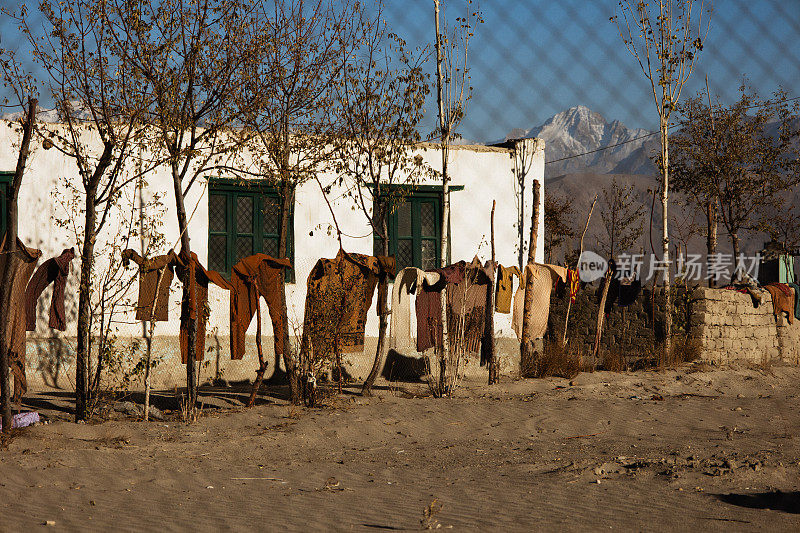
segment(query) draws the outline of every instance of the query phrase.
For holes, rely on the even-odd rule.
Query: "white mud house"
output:
[[[504,266],[519,265],[527,255],[532,209],[532,181],[541,183],[536,259],[543,262],[544,143],[534,138],[491,146],[453,146],[450,153],[451,199],[451,261],[490,258],[490,216],[493,199],[497,204],[495,219],[495,259]],[[42,261],[74,246],[78,256],[72,263],[66,294],[68,329],[63,334],[47,327],[49,288],[39,300],[36,331],[28,334],[28,381],[34,385],[43,381],[70,387],[73,382],[74,355],[82,216],[73,202],[81,190],[77,169],[73,160],[34,141],[19,198],[19,234],[25,244],[42,250]],[[265,180],[242,181],[213,176],[194,184],[186,198],[191,247],[206,267],[227,274],[238,259],[259,252],[276,255],[279,235],[279,204],[276,190]],[[171,247],[178,251],[179,239],[172,181],[167,167],[147,173],[144,184],[132,182],[119,201],[98,242],[95,255],[98,280],[121,267],[119,253],[122,248],[140,249],[139,225],[144,218],[147,239],[154,231],[163,235],[163,243],[151,255],[166,253]],[[287,295],[290,335],[301,335],[308,274],[319,258],[335,258],[338,243],[327,204],[315,180],[300,185],[290,219],[289,258],[293,265]],[[390,245],[401,267],[433,268],[438,265],[441,235],[442,181],[430,178],[415,185],[391,216]],[[245,359],[231,362],[229,338],[229,292],[210,284],[205,364],[200,373],[201,381],[219,376],[231,380],[253,379],[258,366],[253,337],[249,337]],[[154,383],[165,388],[186,383],[178,349],[180,291],[177,279],[173,283],[168,322],[157,322],[152,349],[160,362],[154,373]],[[375,240],[367,218],[333,173],[320,176],[323,186],[331,185],[329,197],[343,233],[346,251],[374,255]],[[123,346],[143,337],[144,326],[134,318],[138,270],[132,265],[116,274],[121,281],[133,281],[122,299],[117,296],[113,319],[118,342]],[[0,185],[4,192],[15,168],[20,135],[12,123],[0,120]],[[356,379],[365,377],[372,365],[378,328],[375,297],[368,316],[364,354],[348,354],[349,371]],[[509,315],[499,314],[494,318],[503,372],[517,369],[518,350]],[[266,377],[273,373],[272,326],[264,303],[262,317],[263,346],[270,365]],[[422,144],[415,150],[433,170],[441,170],[441,156],[435,144]],[[255,335],[255,317],[247,335]],[[2,194],[0,208],[4,214],[6,197]],[[151,206],[141,213],[142,204]]]

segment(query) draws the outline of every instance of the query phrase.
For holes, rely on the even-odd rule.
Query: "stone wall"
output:
[[[690,335],[699,341],[701,348],[701,358],[721,364],[737,360],[761,363],[780,360],[793,364],[800,364],[800,321],[796,320],[790,326],[785,316],[775,318],[770,293],[760,289],[761,302],[756,309],[749,295],[730,290],[705,288],[701,287],[694,290],[691,301],[691,322]]]
[[[607,350],[613,350],[635,357],[651,355],[655,346],[663,339],[663,291],[657,291],[654,303],[651,289],[643,289],[636,301],[629,306],[621,307],[615,304],[605,319],[601,348]],[[567,336],[569,344],[573,346],[577,345],[584,354],[591,354],[594,345],[601,288],[601,283],[593,283],[583,287],[578,293],[576,302],[570,306],[569,327]],[[563,336],[566,311],[569,298],[564,289],[555,292],[551,299],[551,304],[548,328],[548,341],[553,341]]]

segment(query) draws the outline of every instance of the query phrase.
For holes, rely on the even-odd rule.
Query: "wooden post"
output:
[[[530,371],[535,363],[534,358],[534,353],[529,322],[529,318],[533,307],[533,279],[531,275],[526,275],[526,280],[524,298],[522,336],[520,348],[521,356],[520,362],[521,372],[524,375]],[[531,230],[527,265],[525,269],[527,274],[528,267],[535,264],[535,259],[539,220],[540,186],[539,180],[533,180],[533,198]]]
[[[485,340],[488,344],[487,355],[488,353],[488,366],[489,373],[488,384],[494,384],[498,382],[499,376],[499,362],[496,355],[494,328],[495,296],[497,274],[496,269],[494,219],[496,205],[496,201],[493,200],[491,215],[491,231],[490,235],[491,249],[491,261],[495,268],[495,277],[491,280],[487,302],[488,310],[486,316],[487,322]]]
[[[580,262],[580,256],[582,255],[584,239],[594,208],[598,198],[596,194],[590,208],[590,209],[584,229],[581,235],[578,258],[576,260],[576,264],[575,271],[578,271]],[[568,324],[571,307],[571,297],[568,302],[565,319],[564,333],[563,334],[562,345],[565,346],[567,342],[567,338]]]
[[[17,218],[19,189],[20,189],[27,159],[38,102],[37,99],[30,99],[28,109],[23,128],[23,136],[8,203],[6,223],[5,248],[1,252],[10,254],[6,259],[6,267],[0,288],[0,345],[0,402],[2,406],[2,431],[9,434],[12,429],[12,417],[11,404],[12,396],[9,378],[11,346],[11,339],[7,335],[7,329],[6,325],[10,319],[11,301],[12,296],[11,285],[13,281],[13,265],[11,260],[17,248],[18,224]]]
[[[612,276],[612,273],[610,268],[606,271],[604,286],[597,318],[595,342],[593,352],[595,358],[599,357],[599,349],[604,323],[605,312],[604,311]]]

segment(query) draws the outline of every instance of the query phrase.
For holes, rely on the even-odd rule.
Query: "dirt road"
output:
[[[175,420],[152,422],[121,420],[86,425],[58,422],[23,430],[0,453],[0,531],[29,531],[51,520],[53,530],[182,531],[336,530],[341,531],[411,530],[430,525],[459,530],[747,530],[796,531],[800,529],[800,407],[798,399],[799,368],[778,367],[767,371],[756,369],[583,374],[572,381],[557,379],[509,381],[493,387],[466,382],[452,399],[415,398],[392,387],[367,400],[348,393],[317,409],[292,408],[277,399],[249,410],[210,411],[191,427]],[[425,389],[407,387],[420,395]]]

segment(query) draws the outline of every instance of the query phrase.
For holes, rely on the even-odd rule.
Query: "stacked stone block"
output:
[[[767,291],[760,290],[761,302],[756,309],[749,295],[730,290],[699,287],[692,293],[690,324],[690,335],[700,343],[702,359],[721,364],[737,361],[749,361],[755,363],[763,363],[780,360],[796,364],[800,361],[800,320],[790,326],[784,317],[776,320],[770,295]]]

